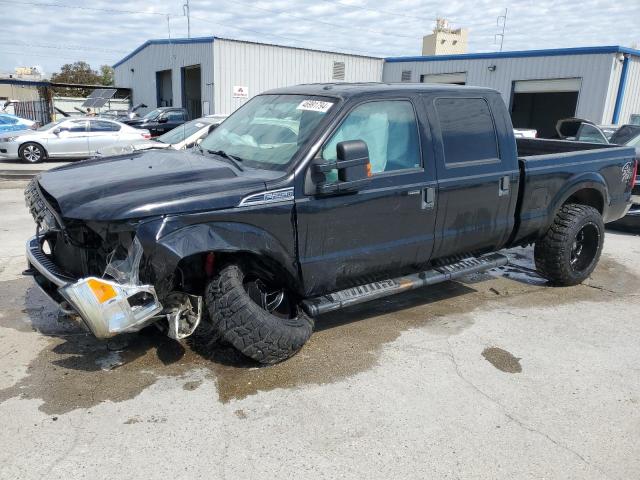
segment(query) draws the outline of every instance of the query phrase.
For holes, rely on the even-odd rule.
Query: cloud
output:
[[[430,0],[399,0],[393,1],[343,0],[263,0],[256,2],[245,0],[191,0],[191,36],[218,36],[320,49],[327,49],[379,56],[415,55],[420,53],[422,36],[430,32],[436,17],[448,18],[455,27],[462,26],[470,29],[469,52],[495,50],[496,18],[507,6],[508,14],[504,50],[512,50],[640,43],[637,22],[640,17],[640,2],[636,0],[582,0],[577,6],[574,0],[505,0],[502,4],[491,0],[452,0],[445,2]],[[15,66],[40,64],[47,73],[57,71],[62,64],[80,60],[88,61],[95,69],[102,64],[112,64],[150,38],[166,38],[168,34],[166,14],[170,15],[171,36],[175,38],[187,36],[186,20],[182,15],[182,0],[150,2],[139,0],[120,2],[98,0],[82,2],[78,0],[58,0],[58,4],[68,8],[50,6],[53,2],[42,0],[0,0],[4,21],[0,36],[0,71],[11,71]],[[128,13],[114,12],[127,9]]]

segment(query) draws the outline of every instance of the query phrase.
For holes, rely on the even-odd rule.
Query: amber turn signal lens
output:
[[[99,303],[104,303],[109,300],[117,296],[116,290],[110,285],[99,281],[95,279],[89,279],[87,283],[89,287],[92,291]]]
[[[371,164],[369,162],[367,165],[367,176],[370,177],[372,176]]]

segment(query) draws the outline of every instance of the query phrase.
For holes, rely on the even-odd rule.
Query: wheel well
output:
[[[214,257],[213,268],[214,273],[226,264],[233,263],[245,264],[249,263],[254,266],[277,279],[284,280],[285,285],[295,291],[295,280],[290,273],[277,262],[267,257],[261,256],[251,252],[239,251],[241,252],[213,252],[202,252],[185,257],[180,260],[176,269],[173,282],[176,289],[197,295],[201,295],[208,280],[205,267],[208,254],[213,253]]]
[[[26,142],[19,146],[18,153],[21,154],[23,148],[28,145],[32,144],[36,145],[42,149],[43,154],[43,158],[48,156],[48,154],[46,149],[41,143],[33,141],[30,141]]]
[[[604,200],[601,193],[597,190],[592,188],[584,188],[574,193],[565,201],[563,205],[571,203],[585,205],[590,206],[596,209],[599,213],[603,213],[604,204]]]

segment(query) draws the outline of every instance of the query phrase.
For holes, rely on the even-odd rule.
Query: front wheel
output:
[[[30,142],[21,146],[19,150],[19,156],[21,160],[27,163],[37,163],[43,160],[46,155],[43,147],[36,143]]]
[[[601,254],[604,240],[604,225],[601,214],[593,207],[575,204],[567,204],[562,207],[556,216],[553,223],[542,239],[536,242],[534,253],[535,263],[537,271],[555,285],[568,286],[575,285],[583,282],[594,270]]]
[[[314,323],[297,304],[293,297],[287,289],[272,279],[267,279],[261,274],[254,272],[250,267],[230,264],[221,269],[208,285],[206,292],[206,305],[213,328],[223,339],[245,355],[261,363],[272,364],[285,360],[299,351],[312,334]]]

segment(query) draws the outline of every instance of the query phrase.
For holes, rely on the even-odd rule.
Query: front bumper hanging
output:
[[[28,240],[26,251],[27,260],[37,282],[44,292],[60,305],[65,299],[74,312],[78,314],[89,329],[99,339],[109,338],[122,333],[135,332],[156,321],[163,308],[152,285],[125,284],[95,277],[76,279],[71,278],[58,268],[42,250],[42,237],[35,236]]]

